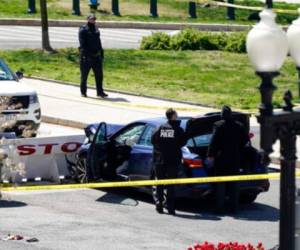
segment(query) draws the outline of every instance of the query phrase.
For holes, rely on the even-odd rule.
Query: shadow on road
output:
[[[108,192],[103,196],[95,201],[108,203],[115,204],[130,206],[136,206],[139,204],[138,200],[127,197],[123,195],[117,194],[112,192]]]
[[[188,200],[184,199],[182,200],[178,200],[176,205],[176,209],[178,212],[175,216],[185,219],[212,220],[216,221],[222,219],[222,217],[227,216],[232,217],[238,220],[261,221],[279,221],[279,209],[265,204],[259,203],[255,203],[248,205],[241,205],[240,211],[236,214],[225,213],[221,215],[214,213],[214,204],[213,200]],[[139,202],[144,202],[152,204],[154,207],[152,196],[132,189],[114,189],[107,193],[95,201],[100,202],[104,202],[122,205],[133,206],[138,206]]]
[[[129,102],[126,98],[114,97],[116,98],[111,97],[101,98],[96,97],[98,98],[94,97],[89,97],[90,99],[99,100],[99,99],[103,101],[112,102],[125,102],[129,103]]]
[[[27,206],[27,204],[23,202],[15,201],[4,200],[0,200],[0,209],[3,208],[11,208],[22,207]]]
[[[265,204],[259,203],[255,203],[246,206],[242,206],[240,212],[236,215],[232,216],[236,219],[243,220],[264,221],[279,221],[279,209]]]

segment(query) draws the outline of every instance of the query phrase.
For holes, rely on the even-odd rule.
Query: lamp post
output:
[[[260,14],[261,21],[250,31],[247,37],[247,50],[250,60],[256,71],[256,73],[262,80],[259,88],[261,95],[261,103],[259,109],[258,121],[260,124],[260,145],[262,150],[263,160],[266,165],[270,162],[269,154],[273,152],[272,147],[276,140],[280,139],[281,167],[280,194],[280,221],[279,250],[295,250],[295,174],[296,152],[296,136],[300,134],[300,110],[297,111],[293,110],[292,95],[290,91],[285,92],[283,99],[285,103],[282,110],[274,112],[272,103],[273,93],[276,89],[272,79],[279,75],[279,71],[284,62],[288,52],[288,41],[285,33],[275,22],[276,15],[271,10],[272,4],[272,0],[267,0],[267,8],[263,10]]]
[[[298,72],[298,94],[300,99],[300,50],[299,46],[300,32],[300,15],[299,18],[294,21],[293,21],[292,25],[288,28],[287,34],[289,46],[289,49],[291,57],[293,58],[296,64],[296,68]],[[300,7],[298,10],[299,16],[300,14]]]
[[[300,96],[300,48],[299,44],[300,34],[300,7],[298,10],[299,15],[298,19],[296,19],[288,29],[287,31],[287,35],[289,47],[289,51],[292,58],[294,59],[298,73],[298,88],[299,98]],[[299,249],[300,247],[300,209],[299,211],[300,205],[300,188],[297,193],[297,198],[295,208],[295,219],[296,223],[295,228],[295,249]]]

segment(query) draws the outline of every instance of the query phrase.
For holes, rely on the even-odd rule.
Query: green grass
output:
[[[122,16],[118,17],[111,15],[111,0],[102,0],[101,5],[101,10],[97,14],[101,20],[112,20],[123,21],[127,20],[134,21],[181,22],[193,22],[216,23],[233,23],[248,24],[253,22],[248,21],[248,17],[251,11],[245,10],[236,10],[236,21],[230,21],[226,19],[226,8],[221,7],[217,8],[213,7],[207,8],[201,8],[200,5],[197,9],[198,15],[198,19],[192,19],[188,18],[188,0],[158,0],[158,6],[159,18],[153,18],[149,17],[149,0],[119,0],[120,4],[120,11]],[[21,18],[39,18],[39,14],[26,14],[28,0],[0,0],[0,18],[6,17]],[[71,15],[72,4],[72,0],[48,0],[49,18],[54,19],[84,19],[81,17]],[[287,24],[296,18],[296,15],[284,14],[278,14],[278,21],[282,24]],[[263,6],[262,2],[255,0],[236,0],[235,3],[250,6]],[[275,3],[274,8],[295,10],[300,6],[296,4]],[[81,10],[83,15],[86,15],[90,10],[86,0],[81,0]],[[205,2],[205,0],[201,0],[201,2]],[[38,8],[38,0],[37,3]]]
[[[212,51],[183,51],[179,52],[171,51],[149,51],[127,50],[107,50],[105,62],[105,87],[133,92],[137,94],[144,94],[194,102],[219,107],[224,104],[228,104],[236,108],[249,109],[255,109],[259,102],[259,96],[257,86],[260,80],[255,76],[246,54],[240,54]],[[79,83],[80,74],[78,64],[78,58],[76,49],[65,49],[56,54],[47,54],[37,50],[0,51],[0,57],[4,58],[14,70],[23,69],[26,76],[36,76],[65,81]],[[276,105],[281,104],[281,96],[284,90],[290,89],[296,94],[297,86],[297,74],[293,63],[289,58],[283,68],[281,76],[276,79],[279,89],[276,93]],[[89,84],[93,84],[94,80],[90,75]]]

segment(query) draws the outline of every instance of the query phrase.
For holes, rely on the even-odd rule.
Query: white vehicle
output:
[[[24,75],[20,72],[13,73],[13,71],[6,65],[4,61],[0,59],[0,125],[1,129],[5,132],[15,132],[17,136],[30,137],[36,136],[36,133],[40,125],[41,121],[41,110],[37,94],[37,92],[26,84],[19,82],[19,81]]]

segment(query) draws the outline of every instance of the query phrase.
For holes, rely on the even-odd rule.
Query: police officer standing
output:
[[[81,81],[81,93],[82,97],[87,97],[87,80],[90,70],[92,69],[94,73],[96,82],[97,96],[104,98],[108,95],[104,93],[103,86],[103,66],[104,52],[102,46],[100,37],[100,33],[96,25],[96,18],[94,14],[89,14],[87,18],[88,21],[86,25],[82,26],[79,31],[79,38],[80,48],[79,46],[80,54],[80,59]]]
[[[221,116],[222,120],[215,123],[214,126],[214,130],[208,153],[208,160],[213,162],[216,177],[217,176],[235,175],[238,174],[241,167],[242,157],[243,151],[245,147],[249,142],[249,138],[246,129],[243,124],[233,119],[231,108],[225,105],[222,109]],[[225,203],[226,191],[228,192],[231,212],[237,213],[239,201],[239,186],[237,182],[231,182],[227,183],[216,183],[216,213],[222,213],[224,208]]]
[[[165,179],[167,178],[172,179],[177,178],[178,168],[182,161],[182,153],[181,149],[186,143],[186,138],[184,130],[180,126],[180,120],[178,120],[177,112],[171,108],[166,111],[167,123],[162,125],[156,130],[152,136],[152,143],[154,147],[153,152],[153,156],[155,169],[156,179]],[[175,190],[174,185],[167,185],[167,205],[168,213],[175,216]],[[163,213],[164,193],[164,186],[157,186],[157,191],[155,196],[156,209],[158,213]]]

